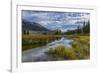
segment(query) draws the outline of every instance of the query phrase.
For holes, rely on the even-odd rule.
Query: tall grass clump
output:
[[[68,60],[76,59],[76,56],[74,50],[71,48],[67,48],[63,46],[57,46],[59,47],[51,48],[50,47],[49,54],[49,55],[53,57],[52,59],[59,60],[57,59]]]
[[[87,37],[84,36],[83,38],[83,36],[78,39],[73,41],[72,43],[72,47],[76,53],[77,58],[80,59],[88,59],[90,55],[90,46],[89,37],[85,36]]]
[[[79,39],[74,39],[72,43],[72,47],[68,48],[70,47],[59,46],[52,48],[50,48],[49,52],[49,56],[50,56],[49,60],[77,60],[75,59],[79,60],[84,59],[89,59],[90,55],[90,46],[89,37],[85,36],[87,37],[82,37],[84,36],[77,38]]]

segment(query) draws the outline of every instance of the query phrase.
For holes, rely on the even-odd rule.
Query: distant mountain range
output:
[[[70,25],[72,24],[68,25],[60,25],[54,26],[52,23],[52,25],[44,26],[42,24],[35,22],[30,22],[26,20],[22,19],[22,29],[23,31],[26,30],[30,31],[28,30],[33,31],[45,32],[49,33],[49,32],[51,33],[54,32],[52,33],[56,32],[57,28],[58,30],[58,26],[60,31],[61,29],[62,34],[63,32],[67,32],[67,30],[72,30],[76,29],[78,25]],[[52,26],[54,27],[52,28],[51,26]],[[60,26],[60,27],[59,28],[59,26]],[[52,30],[53,29],[55,30]]]
[[[50,30],[44,27],[38,23],[34,22],[29,22],[25,20],[22,20],[22,30],[26,30],[37,31],[41,31],[42,32],[43,31],[50,32]]]

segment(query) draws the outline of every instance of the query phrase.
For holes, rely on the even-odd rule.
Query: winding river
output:
[[[29,62],[42,61],[47,61],[48,59],[48,55],[44,52],[49,52],[47,51],[51,48],[55,48],[54,47],[62,45],[66,47],[71,47],[72,46],[71,43],[72,41],[73,40],[62,37],[61,39],[53,41],[53,42],[47,44],[47,45],[40,47],[35,48],[28,50],[22,52],[22,62]]]

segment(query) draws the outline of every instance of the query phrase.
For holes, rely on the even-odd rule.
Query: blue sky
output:
[[[36,22],[47,28],[51,30],[59,29],[63,32],[68,31],[66,30],[71,30],[76,29],[78,25],[82,26],[84,24],[81,24],[85,21],[86,23],[89,19],[90,21],[90,14],[89,13],[79,12],[56,12],[50,11],[52,12],[44,11],[40,11],[26,10],[22,10],[22,19],[26,20],[30,22]]]

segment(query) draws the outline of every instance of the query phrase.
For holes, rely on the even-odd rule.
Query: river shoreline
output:
[[[63,36],[60,40],[56,40],[53,42],[47,44],[47,45],[40,47],[35,48],[28,50],[22,52],[22,58],[23,62],[25,62],[29,61],[27,62],[32,61],[41,61],[48,60],[48,55],[45,53],[48,52],[50,48],[53,48],[58,46],[62,46],[62,45],[66,47],[71,47],[71,44],[69,44],[73,41],[72,40],[64,38]],[[41,57],[42,57],[42,58],[41,59]]]

